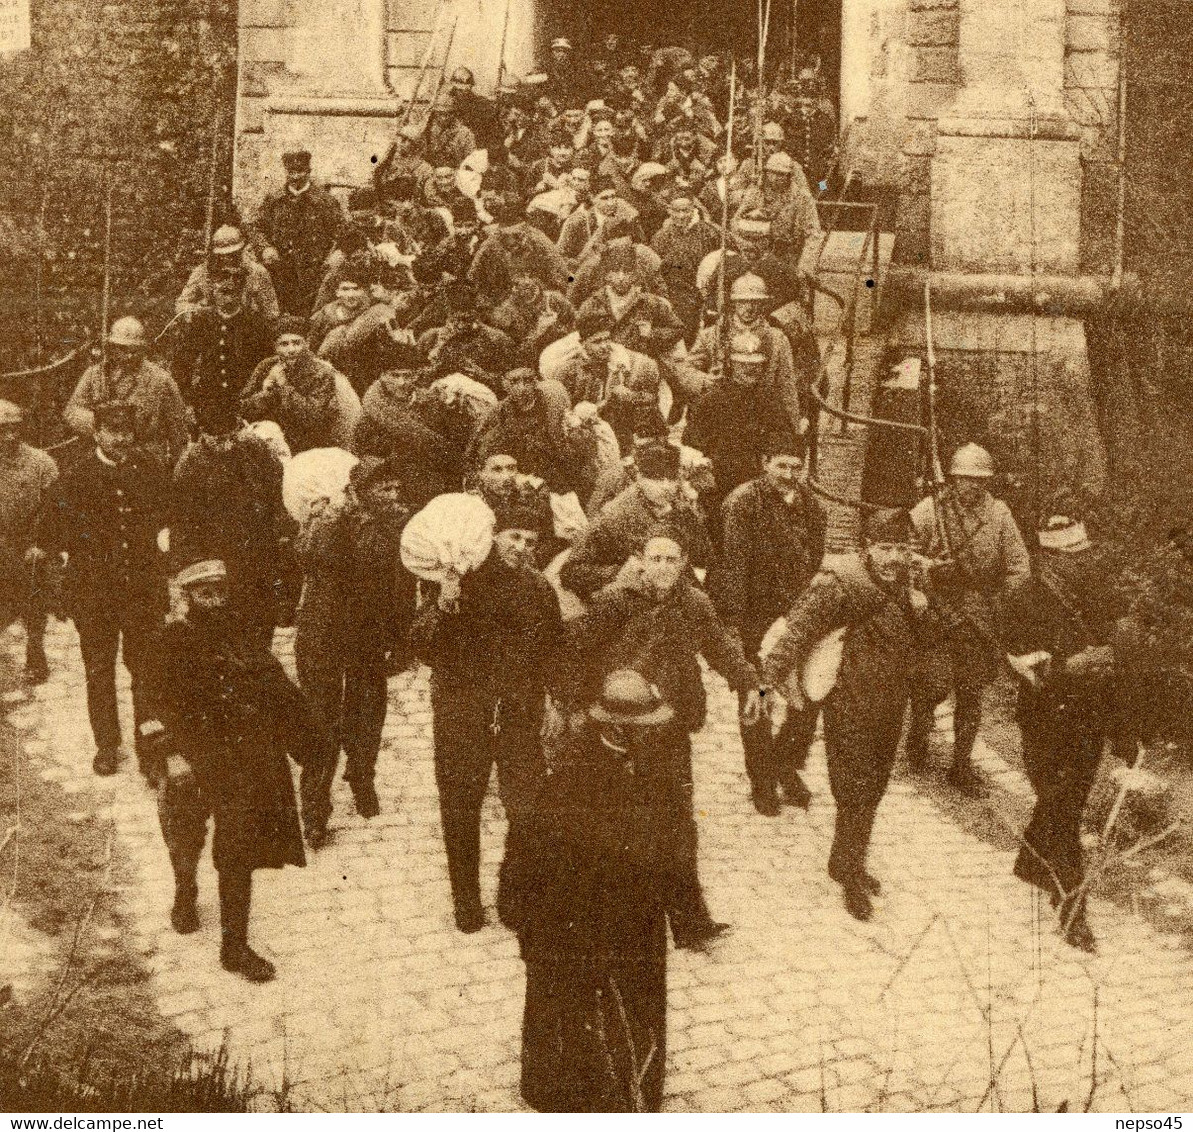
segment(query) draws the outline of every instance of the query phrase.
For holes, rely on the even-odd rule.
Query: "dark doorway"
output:
[[[629,43],[684,46],[698,53],[722,53],[733,51],[743,58],[756,58],[759,24],[756,0],[688,0],[687,4],[668,0],[544,0],[540,8],[538,32],[540,50],[543,54],[552,37],[563,34],[581,43],[598,41],[609,32],[617,32]],[[836,102],[840,73],[842,0],[772,0],[768,36],[768,71],[770,80],[787,72],[793,59],[805,55],[819,58],[827,92]]]

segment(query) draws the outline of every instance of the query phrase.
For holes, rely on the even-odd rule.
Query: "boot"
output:
[[[985,797],[988,793],[988,786],[983,776],[967,761],[959,762],[955,761],[949,771],[946,778],[947,782],[962,795],[970,798],[979,799]]]
[[[845,888],[852,886],[861,887],[869,896],[879,896],[882,891],[882,886],[878,878],[864,869],[852,876],[847,876],[834,866],[830,866],[829,871],[830,878]]]
[[[105,777],[115,775],[118,770],[121,755],[120,750],[117,746],[116,748],[102,748],[98,750],[93,760],[93,770],[96,775]]]
[[[843,895],[846,908],[850,915],[859,921],[866,922],[871,920],[873,915],[873,908],[870,896],[863,884],[856,880],[843,886]]]
[[[1074,912],[1072,896],[1059,901],[1059,918],[1064,940],[1069,945],[1090,954],[1096,954],[1097,950],[1096,940],[1087,921],[1083,895],[1081,905]]]
[[[456,907],[454,914],[455,922],[459,931],[466,934],[471,934],[481,931],[486,925],[486,919],[483,907],[479,906],[464,908]]]
[[[196,907],[197,893],[197,886],[192,884],[184,886],[176,886],[175,898],[170,916],[173,929],[180,934],[192,934],[200,928],[200,922]]]
[[[785,803],[805,810],[809,809],[812,798],[811,792],[798,772],[793,772],[789,779],[782,782],[782,790]]]
[[[713,921],[706,927],[677,944],[677,948],[698,953],[707,953],[711,948],[712,944],[733,932],[733,925],[726,923]]]
[[[246,941],[251,898],[252,872],[224,872],[218,873],[221,917],[221,941],[220,961],[225,970],[242,975],[250,982],[261,983],[272,980],[276,974],[275,966],[251,949]]]
[[[776,817],[781,814],[781,806],[778,794],[774,786],[767,787],[753,786],[751,792],[751,796],[754,807],[761,816]]]
[[[367,820],[379,815],[381,811],[378,797],[374,783],[370,781],[358,783],[352,780],[349,784],[352,793],[356,809],[359,815]]]

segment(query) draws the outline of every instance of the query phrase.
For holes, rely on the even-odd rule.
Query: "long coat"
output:
[[[355,501],[341,509],[314,517],[296,541],[296,554],[305,574],[302,602],[296,618],[296,649],[340,666],[355,651],[374,653],[397,652],[404,659],[409,655],[409,633],[415,613],[416,581],[401,565],[399,547],[407,511],[380,517]]]
[[[157,540],[160,530],[168,525],[169,471],[149,455],[132,456],[119,466],[108,464],[93,451],[59,479],[40,518],[36,544],[52,555],[64,552],[69,556],[62,589],[67,612],[79,622],[111,617],[115,609],[151,628],[165,612],[168,603],[164,567]]]
[[[691,408],[684,436],[685,444],[700,451],[711,460],[715,486],[715,498],[722,499],[735,489],[758,475],[763,459],[772,449],[768,446],[777,438],[783,438],[785,452],[795,448],[798,435],[781,400],[770,386],[760,381],[753,385],[744,385],[729,379],[718,380]]]
[[[739,629],[747,657],[754,657],[768,628],[794,604],[819,567],[825,548],[826,518],[824,507],[806,485],[796,484],[790,505],[761,477],[741,485],[728,495],[722,506],[722,552],[707,576],[709,593],[725,625]]]
[[[259,255],[265,246],[273,246],[279,253],[279,261],[270,269],[281,310],[308,318],[324,271],[324,262],[335,244],[345,223],[343,211],[334,197],[324,188],[311,184],[309,188],[297,195],[284,186],[266,197],[256,222],[255,243]]]
[[[941,664],[951,660],[953,667],[965,670],[966,678],[986,682],[997,673],[1000,655],[998,639],[1003,604],[1010,594],[1029,580],[1030,560],[1024,541],[1006,503],[987,494],[973,511],[963,509],[947,488],[942,494],[939,507],[948,544],[941,540],[936,501],[930,497],[919,502],[910,514],[922,552],[935,557],[948,553],[954,561],[950,576],[934,581],[935,613],[932,621],[937,630],[928,640],[922,675],[939,695],[949,690]]]
[[[511,829],[499,879],[498,910],[503,923],[517,934],[527,976],[523,1029],[521,1089],[524,1100],[539,1111],[566,1112],[657,1111],[661,1106],[666,1050],[666,913],[671,885],[665,866],[670,816],[647,777],[635,773],[634,765],[610,754],[593,730],[572,740],[527,818]]]
[[[231,627],[180,622],[168,625],[163,635],[160,678],[162,682],[161,712],[173,749],[188,762],[214,812],[213,862],[217,871],[273,868],[306,863],[288,756],[305,765],[318,754],[319,735],[304,698],[266,647],[255,647]]]
[[[264,440],[244,431],[231,438],[202,438],[180,461],[174,475],[171,550],[181,564],[216,557],[226,562],[232,604],[240,613],[262,628],[274,626],[278,583],[283,567],[283,539],[289,536],[291,524],[281,501],[282,468]]]
[[[235,415],[240,394],[261,361],[272,353],[274,344],[274,323],[248,306],[230,318],[208,307],[193,312],[182,326],[173,359],[172,372],[184,400],[193,410],[200,425],[214,413],[221,417]]]
[[[825,734],[830,764],[830,781],[839,805],[876,806],[886,788],[902,729],[904,711],[913,680],[919,628],[904,589],[889,589],[879,584],[858,555],[842,555],[826,563],[788,613],[788,628],[763,665],[763,680],[767,687],[781,686],[792,671],[800,669],[818,641],[838,628],[846,628],[841,664],[836,685],[825,702]]]

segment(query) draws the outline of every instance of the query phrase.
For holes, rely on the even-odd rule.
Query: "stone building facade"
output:
[[[1124,178],[1122,157],[1131,139],[1120,131],[1120,66],[1127,37],[1119,0],[838,0],[825,24],[841,31],[825,73],[841,75],[838,94],[844,166],[863,185],[894,198],[895,255],[883,287],[885,319],[876,324],[893,353],[924,350],[923,282],[932,282],[934,334],[945,415],[955,437],[983,439],[1021,480],[1031,480],[1032,505],[1083,509],[1101,489],[1102,459],[1092,407],[1085,320],[1118,292],[1124,259],[1155,224],[1120,219],[1146,177]],[[450,43],[449,65],[472,66],[482,87],[495,81],[500,57],[515,75],[536,69],[551,35],[569,33],[576,15],[566,0],[509,0],[509,5],[491,0],[241,0],[236,185],[238,200],[250,212],[276,173],[279,153],[300,141],[314,151],[317,176],[338,187],[366,182],[372,155],[383,153],[423,60],[429,58],[432,88]],[[1176,0],[1132,0],[1132,17],[1144,29],[1133,72],[1147,82],[1150,59],[1184,35],[1193,42]],[[753,7],[736,0],[699,0],[731,22],[742,9],[741,40],[748,51],[754,37]],[[1168,164],[1163,136],[1148,160],[1159,177]],[[666,0],[640,0],[643,27],[662,10]],[[1076,434],[1088,439],[1077,458],[1070,442]]]

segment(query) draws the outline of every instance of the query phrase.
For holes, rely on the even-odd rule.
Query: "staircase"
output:
[[[806,247],[801,267],[814,273],[819,286],[839,295],[841,304],[819,291],[815,297],[813,316],[827,382],[826,402],[860,416],[869,415],[873,392],[884,375],[885,343],[870,333],[894,243],[894,234],[835,230]],[[824,491],[845,499],[860,499],[868,426],[844,421],[821,412],[815,478]],[[843,503],[824,498],[828,519],[827,545],[830,553],[855,549],[859,543],[860,511]]]

